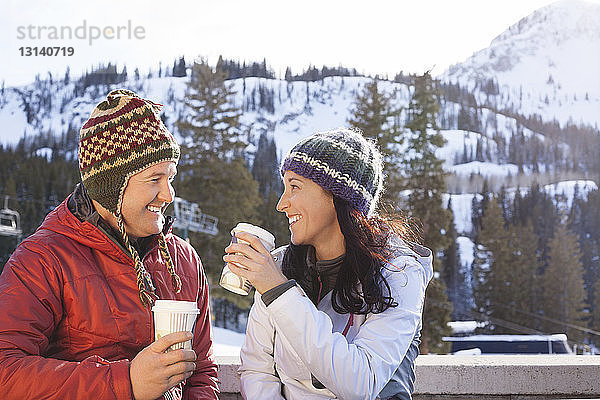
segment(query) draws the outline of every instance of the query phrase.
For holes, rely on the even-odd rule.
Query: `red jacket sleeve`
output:
[[[58,271],[52,267],[58,261],[35,245],[30,248],[25,244],[21,244],[7,263],[0,278],[0,398],[5,400],[40,399],[76,399],[92,397],[96,399],[132,399],[129,371],[129,359],[110,362],[96,356],[89,357],[80,362],[73,362],[43,357],[54,331],[63,314],[61,295],[62,287],[61,277]]]
[[[217,372],[217,366],[215,362],[212,350],[212,333],[209,300],[209,287],[202,266],[201,262],[196,253],[192,248],[193,257],[196,261],[196,265],[198,272],[199,281],[198,306],[200,312],[194,328],[193,348],[197,356],[195,373],[186,381],[183,393],[183,400],[218,399]]]

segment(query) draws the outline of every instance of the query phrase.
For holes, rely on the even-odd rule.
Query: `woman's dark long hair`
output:
[[[342,314],[347,313],[359,314],[380,313],[391,307],[398,306],[391,295],[391,288],[382,273],[382,266],[393,256],[394,250],[389,246],[391,237],[396,236],[408,243],[419,240],[418,226],[407,217],[399,216],[385,218],[378,216],[367,218],[350,206],[348,202],[334,195],[334,205],[341,231],[345,239],[346,255],[340,268],[332,296],[332,305],[335,311]],[[287,278],[296,280],[311,299],[316,298],[319,288],[317,272],[307,266],[306,257],[309,246],[290,244],[285,253],[282,263],[282,271]],[[358,282],[362,285],[362,293],[359,292]]]

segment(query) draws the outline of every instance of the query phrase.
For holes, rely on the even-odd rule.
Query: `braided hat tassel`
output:
[[[154,292],[155,290],[151,277],[144,267],[139,257],[138,253],[132,245],[127,234],[126,233],[122,217],[119,213],[117,216],[117,224],[122,238],[127,249],[133,257],[137,283],[139,292],[139,297],[141,302],[144,307],[154,304],[154,301],[158,298]]]
[[[175,293],[180,293],[182,287],[182,283],[180,278],[175,271],[174,265],[171,257],[167,247],[166,240],[162,232],[160,232],[158,240],[159,248],[167,264],[167,269],[170,274],[173,287]]]

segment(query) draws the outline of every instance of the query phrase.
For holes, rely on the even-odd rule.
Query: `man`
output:
[[[160,106],[125,90],[115,90],[95,108],[80,132],[79,163],[82,181],[65,201],[49,214],[36,232],[21,243],[7,263],[0,278],[0,399],[157,399],[217,399],[217,369],[213,359],[207,282],[198,256],[190,245],[171,233],[171,220],[166,221],[162,213],[174,197],[172,183],[180,153],[179,147],[158,116]],[[156,298],[197,302],[200,312],[194,328],[192,348],[166,351],[173,344],[190,340],[192,332],[176,332],[153,342],[152,305]]]

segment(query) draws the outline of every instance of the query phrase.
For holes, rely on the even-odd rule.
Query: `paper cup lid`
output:
[[[156,300],[154,305],[152,311],[178,312],[199,313],[196,302],[185,301],[169,300]]]
[[[256,236],[273,247],[275,246],[275,237],[269,232],[263,228],[258,226],[247,223],[239,223],[236,227],[232,229],[231,234],[233,235],[237,232],[246,232]]]

